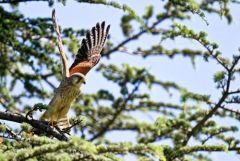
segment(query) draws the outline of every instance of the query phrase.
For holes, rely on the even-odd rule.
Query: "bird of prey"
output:
[[[54,91],[54,95],[52,99],[49,104],[49,107],[41,117],[40,119],[48,122],[52,125],[56,126],[61,129],[64,129],[70,126],[69,120],[68,119],[67,114],[70,108],[71,104],[74,100],[80,93],[80,88],[83,83],[85,83],[85,77],[88,72],[98,63],[101,57],[101,52],[105,43],[111,25],[105,26],[105,22],[101,22],[103,23],[98,23],[87,33],[86,38],[82,39],[81,46],[79,49],[74,62],[69,69],[67,66],[67,60],[65,55],[63,51],[61,51],[62,46],[58,44],[59,50],[62,58],[63,64],[63,77],[61,82],[58,88]],[[58,36],[58,41],[62,42],[61,41],[60,32],[56,22],[55,13],[53,10],[53,21],[55,25],[55,29]]]

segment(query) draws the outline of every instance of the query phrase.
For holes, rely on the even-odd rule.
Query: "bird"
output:
[[[67,66],[67,73],[65,77],[61,81],[59,86],[55,89],[53,98],[51,100],[48,105],[48,108],[39,119],[43,121],[46,121],[52,125],[61,129],[65,129],[71,126],[67,115],[72,103],[76,97],[80,94],[80,89],[81,85],[86,83],[86,79],[85,77],[90,70],[100,61],[101,56],[101,52],[104,46],[106,40],[108,36],[110,28],[110,25],[106,25],[104,20],[102,23],[97,23],[91,30],[87,32],[86,37],[82,40],[81,45],[78,51],[74,61],[69,69]],[[64,56],[66,55],[61,55],[64,63]],[[67,63],[63,64],[65,68]]]

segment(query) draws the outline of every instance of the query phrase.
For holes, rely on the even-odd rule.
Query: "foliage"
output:
[[[186,160],[210,160],[209,155],[204,155],[203,151],[210,152],[222,152],[233,151],[240,154],[240,140],[230,135],[239,131],[237,126],[225,126],[218,124],[217,119],[225,120],[231,119],[239,123],[240,113],[236,110],[228,107],[240,103],[240,90],[233,85],[239,73],[239,63],[240,55],[234,55],[230,58],[225,58],[219,48],[220,44],[210,41],[205,31],[198,32],[183,24],[184,21],[190,21],[194,16],[198,16],[208,25],[207,17],[210,13],[225,18],[230,25],[232,18],[229,6],[239,4],[240,2],[233,0],[221,0],[217,1],[201,0],[169,0],[161,1],[163,9],[159,11],[152,5],[147,5],[142,16],[134,11],[133,7],[113,1],[78,0],[79,3],[100,4],[119,9],[125,13],[122,17],[120,26],[124,37],[123,41],[116,45],[110,36],[101,57],[108,58],[110,63],[98,65],[97,70],[109,83],[116,85],[117,91],[106,88],[101,89],[91,94],[82,93],[71,107],[77,117],[71,119],[74,134],[69,141],[63,141],[65,137],[64,131],[57,131],[46,124],[43,128],[39,128],[38,121],[35,117],[35,111],[47,109],[47,105],[41,104],[43,100],[51,98],[53,91],[61,77],[61,66],[56,45],[56,38],[50,18],[28,18],[18,10],[18,4],[29,0],[0,0],[0,3],[7,3],[12,5],[12,9],[8,10],[2,5],[0,9],[0,106],[1,110],[0,117],[0,160],[100,160],[104,161],[113,160],[122,160],[122,156],[133,154],[140,161],[159,160],[163,161]],[[213,93],[206,94],[196,93],[174,82],[159,80],[157,76],[150,73],[147,69],[126,64],[119,66],[111,63],[111,55],[117,52],[129,53],[137,57],[166,56],[171,59],[178,55],[190,58],[194,65],[196,57],[201,57],[207,62],[217,62],[221,69],[213,75],[213,80],[216,84],[216,88],[220,93],[219,98],[215,98]],[[158,37],[161,42],[172,40],[177,41],[177,37],[192,40],[198,43],[203,48],[197,50],[186,47],[170,49],[162,43],[157,43],[147,48],[140,46],[134,50],[130,50],[126,47],[130,42],[137,41],[144,35],[152,37]],[[62,35],[65,48],[74,55],[79,47],[79,39],[86,34],[87,29],[62,28]],[[131,131],[135,139],[130,142],[113,143],[105,134],[118,130],[119,136],[126,131]],[[170,95],[179,96],[180,103],[175,103],[160,99],[156,101],[152,96],[150,90],[155,89],[164,90]],[[140,120],[135,117],[136,113],[147,115],[153,112],[159,116],[152,122]],[[20,128],[14,128],[1,120],[10,120],[21,124]],[[56,3],[68,4],[66,0],[51,1],[41,0],[48,2],[49,8]],[[32,107],[28,104],[33,99],[39,102]],[[169,25],[162,29],[162,24],[167,21]],[[44,128],[46,129],[45,133],[37,133]],[[20,87],[23,92],[16,92]],[[160,143],[167,140],[169,144]],[[142,92],[141,88],[148,89]]]

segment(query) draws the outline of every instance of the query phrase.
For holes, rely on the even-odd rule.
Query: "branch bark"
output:
[[[59,140],[68,141],[68,137],[63,133],[59,132],[54,128],[50,126],[43,121],[41,121],[33,119],[29,119],[21,114],[14,113],[8,112],[4,112],[0,111],[0,119],[14,122],[19,123],[24,123],[24,122],[29,124],[33,127],[45,133],[58,139]]]

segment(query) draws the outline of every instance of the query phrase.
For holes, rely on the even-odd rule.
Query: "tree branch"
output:
[[[234,114],[240,115],[240,111],[239,110],[235,110],[227,107],[219,107],[222,109],[231,113],[236,113]]]
[[[233,75],[234,69],[237,64],[237,63],[240,59],[240,57],[238,57],[233,63],[230,69],[227,68],[228,76],[226,86],[226,88],[223,92],[222,96],[218,102],[207,115],[204,116],[202,120],[201,120],[193,127],[191,131],[187,133],[187,138],[183,143],[183,145],[186,145],[191,137],[199,131],[204,125],[207,120],[212,117],[219,108],[223,106],[222,105],[226,99],[229,95],[230,86]]]
[[[58,132],[57,130],[47,124],[43,121],[41,121],[33,119],[29,119],[21,114],[19,114],[8,112],[4,112],[0,111],[0,119],[10,121],[19,123],[23,123],[24,122],[29,124],[33,127],[40,130],[40,131],[56,138],[60,140],[67,141],[68,141],[68,137],[63,133]]]
[[[229,95],[238,94],[240,93],[240,89],[238,89],[234,91],[231,91],[228,93]]]
[[[56,86],[47,79],[43,79],[52,89],[56,89]]]
[[[214,133],[209,135],[207,138],[202,141],[202,146],[204,144],[209,140],[215,136],[216,136],[225,132],[229,132],[227,131],[225,131],[220,129],[220,130]]]
[[[142,30],[130,37],[120,43],[115,47],[113,48],[103,55],[104,56],[109,56],[110,54],[119,50],[119,48],[123,47],[124,45],[131,41],[136,39],[145,33],[147,33],[150,29],[150,31],[154,29],[157,25],[169,17],[170,17],[167,13],[165,16],[160,19],[158,19],[154,24],[153,22],[152,26],[146,29],[144,29]]]
[[[138,81],[135,86],[133,90],[132,89],[131,93],[129,93],[124,102],[116,111],[113,115],[112,118],[113,119],[108,120],[108,121],[105,126],[101,128],[101,130],[90,139],[88,140],[92,141],[99,137],[103,135],[115,121],[122,112],[124,109],[125,111],[125,107],[130,99],[131,99],[135,92],[138,90],[141,83],[141,81]]]

